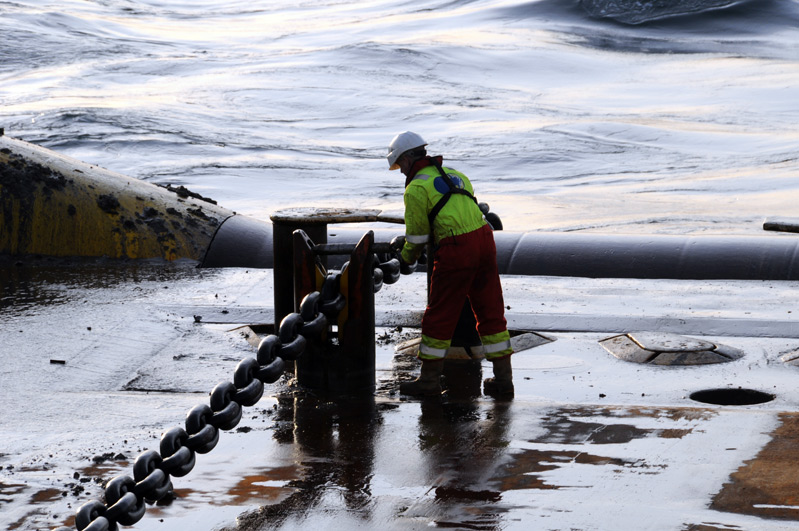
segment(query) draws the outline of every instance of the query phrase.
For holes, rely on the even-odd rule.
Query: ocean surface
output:
[[[96,165],[159,184],[183,185],[240,213],[266,219],[278,209],[297,206],[402,209],[403,175],[389,171],[384,157],[391,137],[404,130],[418,131],[429,143],[429,150],[472,178],[479,198],[500,215],[507,230],[536,230],[687,234],[760,234],[766,217],[799,216],[799,0],[357,0],[20,0],[0,3],[0,123],[7,135],[30,141]]]

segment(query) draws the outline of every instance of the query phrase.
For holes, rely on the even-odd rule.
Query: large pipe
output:
[[[237,267],[272,268],[274,263],[273,234],[270,222],[238,215],[181,188],[168,189],[105,170],[23,141],[3,136],[0,129],[0,255],[84,256],[89,257],[191,259],[206,267]],[[495,235],[500,274],[634,278],[799,280],[799,238],[791,234],[772,234],[760,236],[651,236],[497,231]],[[328,243],[356,244],[368,229],[330,225]],[[402,227],[384,228],[374,228],[376,242],[386,242],[404,231]],[[328,257],[328,267],[337,268],[336,257]]]
[[[235,215],[226,219],[218,229],[201,262],[199,267],[233,267],[274,268],[273,239],[273,233],[272,226],[269,222],[241,215]]]
[[[502,274],[620,278],[719,279],[765,280],[799,280],[799,238],[788,236],[739,236],[607,235],[584,233],[515,233],[499,232],[495,234],[498,250],[498,264]]]
[[[70,257],[149,258],[207,260],[216,265],[271,266],[271,224],[240,216],[180,187],[162,187],[103,169],[57,153],[45,148],[3,135],[0,129],[0,254],[12,256],[36,255]],[[212,240],[224,251],[234,246],[228,242],[236,242],[239,252],[227,252],[226,260],[219,260],[215,254],[207,256]],[[266,257],[259,251],[264,240],[269,250]]]
[[[496,231],[495,235],[499,273],[505,275],[528,275],[601,278],[678,279],[701,280],[718,279],[763,280],[799,280],[799,237],[788,235],[740,236],[608,235],[587,233],[516,232]],[[357,241],[358,231],[337,228],[335,237],[329,237],[329,243],[350,243]],[[375,230],[376,241],[388,241],[403,229],[399,228]],[[337,267],[337,263],[331,260],[330,267]]]

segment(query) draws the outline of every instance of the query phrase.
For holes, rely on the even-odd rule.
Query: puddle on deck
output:
[[[228,530],[293,529],[318,526],[350,528],[415,529],[428,526],[463,529],[513,529],[547,523],[546,529],[558,529],[561,523],[575,529],[592,529],[580,521],[580,497],[599,498],[608,511],[621,510],[642,516],[648,509],[624,498],[641,490],[665,488],[663,506],[680,502],[675,476],[691,476],[697,463],[712,462],[716,454],[737,451],[735,440],[723,448],[707,448],[707,456],[696,456],[696,441],[720,427],[735,432],[720,410],[690,407],[561,406],[459,399],[404,401],[381,399],[337,403],[290,391],[278,397],[275,408],[252,417],[259,425],[258,434],[245,430],[236,437],[244,450],[221,446],[210,454],[217,462],[211,470],[197,471],[175,481],[176,497],[167,504],[151,505],[137,529],[197,529],[181,520],[186,515],[213,515],[218,520],[221,509],[241,516],[229,519]],[[739,514],[799,521],[799,501],[795,495],[795,467],[790,456],[799,441],[799,414],[782,413],[769,441],[756,456],[719,477],[701,509],[709,515],[699,524],[684,524],[684,529],[736,529],[724,515]],[[0,484],[0,499],[26,496],[30,501],[29,517],[14,523],[11,529],[25,529],[32,521],[54,523],[40,509],[65,496],[76,508],[87,499],[65,487],[28,492],[24,484]],[[79,470],[78,479],[92,485],[132,471],[127,460],[110,460]],[[74,516],[56,524],[74,526]],[[670,500],[667,487],[675,487]]]

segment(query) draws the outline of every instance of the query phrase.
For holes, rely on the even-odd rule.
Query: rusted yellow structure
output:
[[[0,135],[0,254],[126,258],[150,258],[202,260],[217,230],[233,213],[183,188],[166,188],[102,169],[21,140]]]

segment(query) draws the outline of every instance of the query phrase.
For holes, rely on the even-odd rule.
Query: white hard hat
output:
[[[387,159],[391,170],[399,169],[397,161],[402,154],[410,150],[427,145],[424,139],[419,135],[413,132],[405,131],[395,136],[389,144]]]

